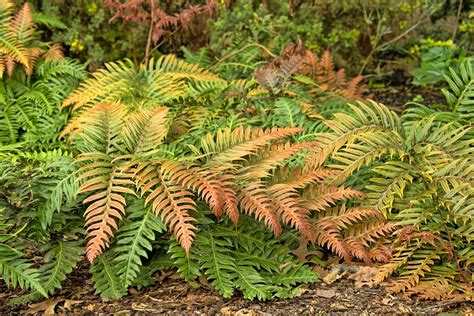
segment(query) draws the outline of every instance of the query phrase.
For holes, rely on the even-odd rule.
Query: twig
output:
[[[463,0],[460,0],[460,1],[457,12],[456,19],[454,27],[452,36],[452,40],[454,41],[456,36],[457,31],[460,17],[463,4]]]
[[[219,66],[226,60],[238,54],[248,48],[254,46],[258,47],[262,49],[268,54],[272,57],[274,58],[276,57],[269,49],[264,46],[260,44],[254,43],[246,45],[240,49],[236,51],[234,51],[220,59],[218,62],[211,67],[212,70],[216,69]]]
[[[150,22],[150,26],[148,34],[146,47],[145,56],[145,65],[148,61],[149,55],[152,38],[154,22],[154,0],[150,0],[151,9]]]

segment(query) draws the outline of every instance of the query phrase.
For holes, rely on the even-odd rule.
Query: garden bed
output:
[[[225,299],[205,283],[193,286],[179,279],[177,274],[167,273],[156,276],[158,282],[141,293],[132,288],[129,295],[118,301],[110,300],[103,301],[99,296],[94,294],[94,288],[88,272],[87,264],[83,263],[79,269],[75,270],[63,284],[63,289],[49,300],[34,304],[13,306],[8,304],[8,300],[17,297],[21,292],[7,290],[2,283],[0,290],[0,314],[41,313],[52,307],[56,313],[92,314],[97,313],[131,314],[144,313],[185,315],[310,315],[330,312],[338,314],[352,313],[357,314],[433,314],[445,312],[456,313],[463,315],[469,315],[474,312],[471,303],[459,301],[419,301],[405,298],[400,295],[392,295],[387,293],[383,286],[357,288],[352,281],[344,279],[335,282],[331,284],[317,283],[302,288],[295,298],[286,300],[278,300],[269,302],[253,301],[246,300],[238,295],[230,299]]]

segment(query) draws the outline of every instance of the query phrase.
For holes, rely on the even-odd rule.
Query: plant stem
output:
[[[150,0],[151,9],[150,16],[150,26],[148,34],[146,47],[145,56],[145,64],[149,63],[148,62],[150,51],[151,44],[152,40],[153,29],[154,23],[154,0]]]
[[[456,19],[453,31],[452,38],[450,38],[454,41],[456,36],[459,22],[460,17],[463,4],[463,0],[460,0],[457,12]]]

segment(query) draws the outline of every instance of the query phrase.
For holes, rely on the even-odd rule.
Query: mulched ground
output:
[[[441,93],[440,88],[434,87],[424,87],[412,85],[403,85],[401,86],[389,86],[382,88],[374,89],[368,92],[373,100],[391,107],[399,108],[401,110],[405,109],[407,103],[415,100],[419,103],[429,106],[440,104],[445,104],[445,96]]]
[[[288,315],[340,314],[355,314],[359,315],[378,314],[435,314],[445,312],[455,313],[459,315],[472,315],[474,311],[471,303],[441,302],[419,302],[387,294],[382,287],[366,288],[356,288],[352,281],[344,279],[339,280],[329,286],[319,282],[301,290],[299,295],[292,299],[268,302],[248,301],[237,295],[231,299],[224,299],[217,293],[207,286],[193,287],[177,278],[175,274],[170,274],[165,278],[161,275],[157,276],[157,283],[140,293],[132,289],[128,296],[119,301],[103,301],[95,294],[86,263],[82,265],[66,280],[61,291],[50,300],[36,305],[14,306],[8,305],[8,300],[23,293],[16,291],[11,291],[0,285],[0,315],[27,313],[42,313],[48,308],[56,313],[92,314],[96,313],[131,314],[140,314],[147,313],[171,315]]]

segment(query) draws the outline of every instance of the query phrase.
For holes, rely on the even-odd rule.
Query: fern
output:
[[[116,244],[113,251],[119,255],[114,259],[121,282],[124,287],[130,286],[136,279],[140,269],[143,264],[142,260],[148,257],[148,252],[152,250],[152,242],[157,239],[155,234],[163,232],[165,228],[162,222],[156,217],[151,208],[144,208],[138,200],[134,200],[128,208],[129,215],[127,217],[123,226],[119,230],[116,240]]]
[[[472,122],[474,119],[474,112],[473,108],[474,104],[474,78],[473,61],[469,58],[460,63],[458,72],[451,68],[449,70],[449,74],[444,77],[449,86],[449,89],[443,89],[442,91],[446,98],[448,104],[453,112],[459,112],[462,119],[468,122]]]
[[[19,286],[23,289],[33,289],[39,292],[43,296],[47,297],[47,293],[40,283],[40,275],[38,270],[33,268],[29,262],[22,258],[24,256],[17,250],[4,244],[0,244],[0,272],[3,279],[6,284],[14,287]]]
[[[310,159],[314,159],[316,166],[329,157],[331,167],[341,171],[340,179],[346,179],[359,169],[370,168],[370,183],[364,185],[368,192],[365,205],[374,207],[386,217],[396,222],[402,229],[413,226],[421,232],[415,236],[420,240],[417,245],[407,242],[398,248],[399,252],[385,267],[380,276],[380,280],[400,270],[400,279],[391,290],[404,291],[421,286],[429,273],[437,267],[446,263],[456,262],[455,274],[459,276],[468,273],[472,254],[465,249],[472,237],[472,206],[472,168],[468,167],[473,159],[472,139],[464,137],[471,132],[469,127],[459,125],[455,122],[440,126],[434,116],[407,124],[402,124],[395,114],[382,105],[371,102],[370,106],[359,102],[359,107],[351,106],[353,114],[334,114],[334,119],[324,122],[333,132],[324,137],[318,150]],[[468,288],[471,281],[466,280]],[[413,119],[410,112],[408,119]]]
[[[91,266],[90,271],[92,274],[92,278],[94,282],[97,294],[99,294],[104,298],[109,298],[118,299],[126,294],[126,288],[121,284],[118,272],[116,267],[112,264],[113,260],[110,255],[106,253],[98,257],[96,262]]]
[[[246,218],[245,223],[236,230],[231,226],[227,225],[218,226],[213,223],[200,227],[196,237],[195,245],[190,252],[190,256],[186,257],[184,251],[178,251],[171,245],[169,251],[174,262],[173,266],[177,268],[182,272],[182,276],[188,280],[196,279],[202,271],[213,286],[225,297],[231,297],[236,288],[242,292],[245,298],[252,299],[266,300],[288,293],[289,288],[299,284],[314,282],[316,278],[315,273],[307,266],[297,264],[289,253],[289,249],[279,243],[258,224],[254,224]]]

